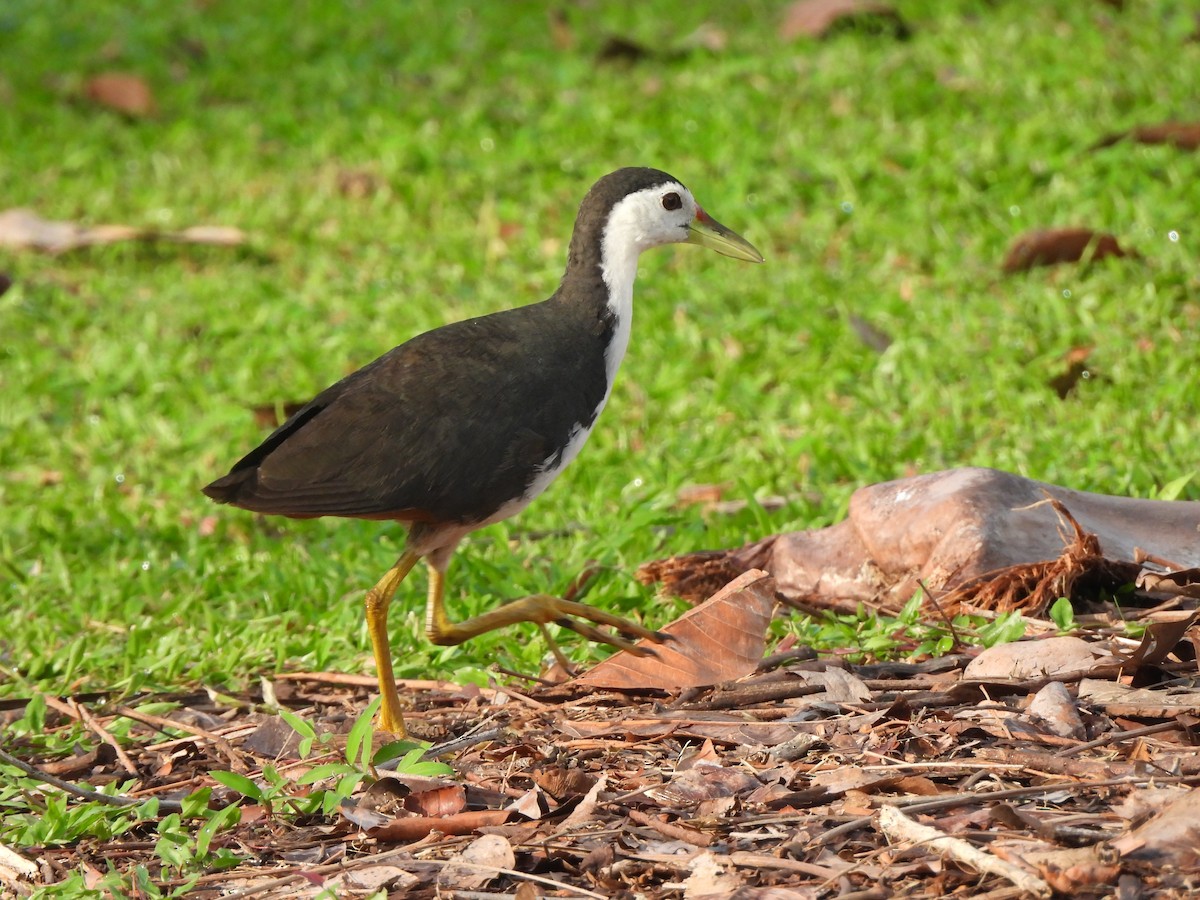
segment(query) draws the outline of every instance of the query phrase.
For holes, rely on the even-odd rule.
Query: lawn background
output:
[[[1197,24],[1187,3],[899,3],[912,39],[857,32],[789,43],[779,38],[780,3],[565,4],[573,47],[558,47],[542,3],[98,2],[7,0],[0,12],[0,207],[29,206],[48,218],[169,228],[223,223],[252,235],[245,249],[130,244],[49,256],[0,249],[0,267],[15,283],[0,299],[0,613],[0,696],[244,687],[254,675],[297,669],[371,670],[360,597],[399,553],[401,530],[379,523],[267,519],[212,505],[198,491],[265,435],[252,407],[301,400],[409,336],[449,321],[543,298],[555,288],[578,199],[597,176],[622,165],[658,165],[684,180],[713,215],[754,242],[769,260],[756,268],[685,247],[657,250],[643,257],[631,349],[606,412],[579,462],[519,519],[476,533],[457,554],[447,594],[453,614],[466,617],[520,593],[562,589],[591,558],[606,568],[587,600],[662,625],[678,610],[632,578],[640,561],[837,521],[857,486],[960,465],[987,465],[1089,491],[1196,499],[1199,332],[1196,154],[1126,143],[1088,154],[1101,135],[1142,123],[1199,118]],[[391,619],[398,676],[485,677],[490,662],[533,672],[546,649],[531,627],[490,634],[457,648],[431,648],[420,634],[423,575],[404,585]],[[1014,236],[1032,227],[1080,224],[1109,231],[1142,257],[1001,276],[998,265]],[[152,86],[160,112],[135,122],[86,101],[86,79],[102,71],[134,71]],[[787,496],[784,508],[717,516],[674,504],[683,486],[720,482],[731,500]],[[1063,402],[1047,384],[1075,347],[1092,346],[1089,377]],[[628,65],[596,61],[611,34],[638,41],[654,54]],[[856,316],[892,337],[882,354],[857,336]],[[725,35],[725,47],[688,49],[701,25]],[[603,652],[573,643],[578,661]]]

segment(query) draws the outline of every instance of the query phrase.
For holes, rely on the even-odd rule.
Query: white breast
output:
[[[657,236],[646,234],[644,227],[646,198],[632,194],[615,205],[611,213],[602,238],[601,274],[608,291],[608,308],[614,319],[614,328],[610,343],[605,352],[606,390],[588,425],[576,423],[561,454],[556,454],[545,461],[521,497],[506,504],[488,519],[488,523],[498,522],[520,512],[536,497],[543,492],[578,454],[586,442],[607,401],[630,340],[633,314],[633,289],[641,251],[662,242]]]

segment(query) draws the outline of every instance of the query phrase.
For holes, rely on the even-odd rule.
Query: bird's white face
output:
[[[652,247],[670,243],[681,243],[689,240],[691,226],[697,215],[697,205],[688,188],[675,182],[668,182],[657,186],[632,193],[615,204],[610,213],[605,233],[605,243],[615,247],[620,246],[638,253]]]

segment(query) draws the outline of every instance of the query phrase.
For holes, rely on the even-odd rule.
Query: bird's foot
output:
[[[426,632],[431,642],[441,645],[457,644],[483,633],[521,622],[530,622],[538,625],[546,634],[544,626],[553,623],[569,629],[590,640],[640,656],[653,655],[652,648],[637,645],[633,641],[642,640],[660,643],[670,639],[670,635],[648,629],[639,624],[585,604],[546,594],[536,594],[513,600],[494,610],[461,623],[451,623],[432,616]],[[550,644],[560,662],[564,659],[552,638]],[[616,633],[599,630],[598,626],[612,628]]]
[[[551,595],[539,594],[525,597],[513,602],[526,606],[530,612],[530,621],[534,621],[540,626],[561,664],[563,657],[556,644],[546,631],[544,625],[550,622],[573,631],[591,641],[611,646],[636,656],[654,655],[653,649],[635,644],[633,640],[645,640],[660,644],[671,638],[668,634],[651,630],[639,624],[585,604]],[[618,633],[604,632],[595,626],[608,626]]]

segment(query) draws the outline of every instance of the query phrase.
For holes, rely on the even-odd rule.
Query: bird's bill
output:
[[[760,252],[749,242],[736,233],[722,225],[697,206],[696,216],[689,226],[689,234],[686,242],[706,247],[726,256],[760,264],[764,259]]]

